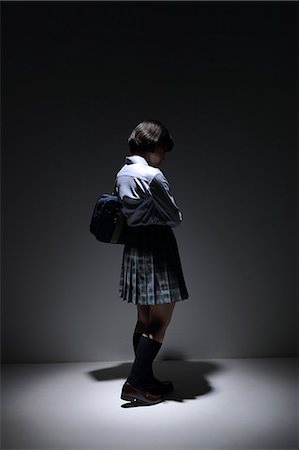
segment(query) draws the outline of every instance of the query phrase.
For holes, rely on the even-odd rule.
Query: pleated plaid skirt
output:
[[[189,297],[183,274],[178,248],[175,236],[171,227],[162,225],[148,225],[150,226],[128,227],[128,235],[127,242],[124,246],[119,287],[119,295],[124,301],[135,304],[146,305],[163,304],[185,300]]]

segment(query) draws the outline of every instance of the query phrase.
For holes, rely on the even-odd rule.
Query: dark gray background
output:
[[[136,306],[124,302],[117,296],[123,246],[98,243],[89,232],[91,214],[98,194],[112,191],[115,176],[129,151],[126,142],[127,135],[142,119],[153,118],[162,121],[171,131],[175,145],[160,168],[170,181],[173,194],[184,215],[184,222],[175,230],[190,298],[176,305],[159,358],[200,358],[292,356],[296,354],[295,318],[296,209],[296,24],[297,4],[293,2],[238,3],[170,2],[96,2],[2,3],[2,75],[3,155],[2,224],[4,228],[4,285],[2,293],[2,357],[5,362],[44,362],[126,360],[133,357],[132,336],[136,318]]]

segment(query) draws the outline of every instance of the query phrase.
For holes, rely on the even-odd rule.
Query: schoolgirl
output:
[[[120,298],[137,306],[137,321],[133,335],[135,358],[133,365],[121,392],[122,399],[148,405],[163,402],[163,394],[174,389],[172,381],[160,381],[153,375],[152,364],[162,345],[165,333],[171,319],[175,303],[189,298],[184,278],[177,243],[172,229],[182,223],[183,217],[171,192],[169,183],[164,174],[158,167],[173,148],[173,139],[165,126],[157,120],[145,120],[138,124],[128,136],[128,142],[131,154],[125,157],[125,163],[116,176],[116,192],[122,204],[122,210],[127,219],[128,229],[127,239],[123,252],[119,289]]]

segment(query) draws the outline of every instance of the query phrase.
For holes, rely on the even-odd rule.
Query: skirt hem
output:
[[[151,306],[149,305],[167,304],[174,303],[184,301],[188,299],[189,299],[189,297],[185,297],[171,301],[164,301],[166,300],[159,302],[159,301],[155,303],[150,303],[138,302],[128,299],[121,297],[120,298],[121,300],[125,302],[130,303],[137,305],[146,305]]]

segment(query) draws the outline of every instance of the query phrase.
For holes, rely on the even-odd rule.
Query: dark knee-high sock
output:
[[[136,331],[133,335],[133,344],[135,356],[136,358],[136,353],[139,341],[141,336],[142,336],[143,332],[139,333],[140,332],[136,333]],[[152,364],[151,364],[148,371],[147,380],[149,382],[157,382],[160,381],[156,379],[153,373],[153,371]]]
[[[139,341],[141,336],[142,336],[143,332],[134,332],[133,337],[133,343],[135,358],[136,356],[136,352]]]
[[[153,339],[148,338],[141,335],[139,341],[136,351],[136,356],[130,373],[126,381],[137,386],[144,387],[147,382],[152,363],[159,351],[161,347],[162,343]]]

